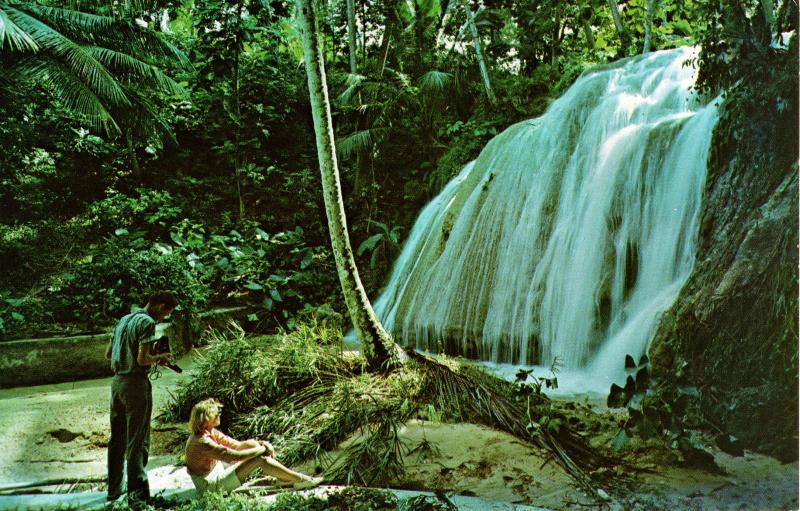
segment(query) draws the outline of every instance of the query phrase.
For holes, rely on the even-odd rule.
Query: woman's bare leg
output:
[[[262,456],[258,456],[242,462],[235,469],[238,479],[243,482],[257,468],[261,468],[265,475],[274,477],[282,481],[294,483],[308,480],[309,477],[286,467],[272,457]]]

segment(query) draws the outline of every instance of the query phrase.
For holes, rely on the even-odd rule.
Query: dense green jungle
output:
[[[242,493],[150,502],[149,509],[428,510],[489,509],[487,502],[552,509],[797,509],[798,406],[798,3],[794,0],[234,0],[0,0],[0,350],[0,370],[31,375],[3,379],[0,450],[14,445],[14,424],[38,434],[0,470],[0,509],[22,509],[31,494],[104,492],[108,420],[108,383],[80,405],[82,380],[111,376],[101,349],[88,347],[157,289],[172,290],[179,301],[169,326],[189,371],[164,377],[153,413],[153,451],[166,465],[182,467],[190,410],[200,399],[215,398],[225,406],[220,428],[238,438],[269,438],[283,462],[325,478],[315,493],[272,493],[250,486]],[[613,197],[606,213],[585,216],[610,233],[599,262],[622,269],[602,273],[587,303],[593,319],[569,341],[589,346],[568,360],[547,341],[572,323],[564,301],[544,290],[563,274],[575,276],[590,265],[562,267],[545,246],[570,192],[568,184],[504,184],[503,169],[546,145],[532,130],[563,113],[564,135],[551,132],[558,177],[576,161],[601,168],[612,145],[586,149],[579,133],[605,130],[595,117],[571,117],[567,105],[602,101],[602,92],[577,93],[596,77],[677,56],[666,49],[691,55],[670,73],[694,73],[683,86],[687,103],[714,106],[695,209],[685,215],[695,233],[658,251],[688,250],[687,269],[668,301],[655,312],[641,348],[608,355],[626,376],[596,392],[556,392],[574,367],[588,366],[616,325],[663,298],[647,295],[645,242],[624,241],[630,219],[647,215],[653,199],[631,208]],[[511,262],[485,262],[504,246],[515,195],[489,197],[500,186],[542,188],[542,233],[525,224],[535,242]],[[670,153],[659,137],[675,137],[694,110],[633,126],[658,125],[636,154],[656,169]],[[27,418],[23,396],[66,395],[56,418]],[[12,469],[27,458],[55,464],[88,457],[93,467],[49,473]],[[637,187],[627,196],[665,196],[681,187],[682,178]],[[658,79],[643,75],[643,104],[659,102]],[[419,281],[402,284],[403,267],[434,268]],[[447,466],[460,449],[494,454]],[[534,308],[542,313],[517,335],[513,325]],[[487,225],[464,234],[455,213],[475,214],[466,224]],[[97,399],[97,416],[81,426],[82,408]],[[476,256],[475,268],[433,258]],[[605,185],[599,177],[573,196],[578,200]],[[77,338],[59,355],[55,337]],[[426,220],[439,200],[447,200],[437,220]],[[494,320],[500,333],[492,345],[485,338]],[[532,159],[522,177],[546,168]],[[521,311],[495,321],[495,309]],[[549,270],[526,266],[551,257]],[[405,497],[382,488],[425,492]],[[661,491],[652,490],[652,478],[663,476]],[[467,505],[456,496],[489,499]],[[576,248],[559,259],[583,258]],[[102,369],[83,369],[94,356]],[[57,500],[78,510],[91,505]],[[510,467],[524,450],[526,462]],[[670,229],[654,220],[656,233]]]

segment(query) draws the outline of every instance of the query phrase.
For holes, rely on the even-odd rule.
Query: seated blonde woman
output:
[[[257,440],[238,441],[215,429],[219,426],[222,405],[214,399],[208,399],[196,404],[191,411],[189,427],[192,434],[187,441],[185,452],[187,470],[196,488],[201,495],[208,490],[215,490],[229,492],[239,487],[255,469],[260,468],[265,475],[274,477],[282,482],[291,483],[295,489],[309,488],[319,484],[322,478],[313,478],[291,470],[283,465],[274,458],[274,450],[269,442]]]

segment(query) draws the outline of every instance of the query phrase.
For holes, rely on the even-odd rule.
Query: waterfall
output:
[[[637,359],[647,351],[661,313],[672,304],[693,268],[699,227],[699,215],[712,129],[717,119],[716,101],[706,105],[692,90],[695,69],[686,62],[696,56],[696,49],[684,48],[647,54],[585,72],[541,117],[513,125],[490,141],[476,160],[470,163],[422,210],[391,273],[387,286],[375,303],[375,311],[398,342],[426,351],[449,353],[499,363],[548,367],[556,358],[566,374],[574,375],[573,390],[607,390],[610,382],[624,380],[624,356],[629,353]]]

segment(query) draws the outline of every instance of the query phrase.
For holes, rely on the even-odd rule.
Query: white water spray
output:
[[[711,135],[717,116],[716,105],[704,105],[691,91],[695,70],[684,63],[695,55],[695,49],[684,48],[652,53],[585,73],[542,117],[514,125],[499,135],[423,210],[395,264],[388,285],[375,303],[376,313],[399,342],[427,351],[444,352],[500,363],[547,366],[558,358],[570,391],[606,391],[611,382],[624,380],[624,356],[629,353],[636,359],[646,352],[661,313],[671,305],[694,267],[700,207]]]

